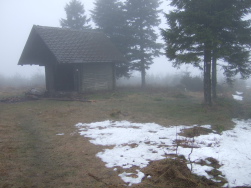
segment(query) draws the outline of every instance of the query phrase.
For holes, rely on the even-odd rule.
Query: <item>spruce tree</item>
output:
[[[101,29],[111,40],[116,46],[121,53],[125,56],[128,61],[123,63],[119,61],[116,65],[116,76],[119,77],[129,77],[129,73],[130,61],[128,54],[129,54],[128,49],[128,39],[129,35],[127,30],[128,30],[126,23],[124,5],[118,0],[97,0],[94,2],[95,8],[91,11],[92,15],[92,19],[99,29]]]
[[[160,25],[159,13],[161,12],[158,8],[160,4],[160,0],[126,0],[125,4],[127,25],[128,25],[130,38],[129,42],[131,59],[132,65],[131,69],[136,70],[141,72],[141,83],[142,87],[145,87],[146,83],[145,79],[146,75],[146,70],[150,68],[149,66],[153,63],[153,58],[160,55],[160,50],[162,46],[161,44],[157,42],[158,34],[157,36],[156,29]]]
[[[166,56],[172,61],[174,66],[179,66],[180,64],[189,63],[204,70],[204,97],[205,103],[211,105],[211,99],[212,85],[213,87],[213,96],[216,96],[216,84],[217,80],[216,75],[217,60],[223,60],[228,63],[224,68],[226,76],[229,78],[239,73],[244,77],[248,77],[250,73],[249,58],[249,48],[251,44],[251,33],[250,22],[242,19],[250,12],[251,5],[251,1],[247,0],[240,1],[238,0],[199,0],[201,1],[193,0],[189,1],[185,0],[173,0],[170,4],[176,8],[168,14],[165,15],[170,28],[161,31],[166,43]],[[200,62],[203,62],[203,66],[201,66]],[[211,73],[213,77],[212,80]]]
[[[60,21],[60,25],[64,28],[68,28],[80,30],[85,29],[89,29],[92,27],[87,23],[90,21],[85,14],[85,11],[84,6],[80,1],[76,0],[72,0],[68,5],[67,3],[65,7],[66,15],[66,19],[61,19]]]

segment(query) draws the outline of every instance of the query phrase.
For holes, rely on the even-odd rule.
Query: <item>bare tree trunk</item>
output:
[[[204,100],[205,104],[210,105],[212,104],[211,95],[211,53],[210,49],[206,46],[204,52]]]
[[[145,88],[146,84],[146,79],[145,81],[146,73],[144,63],[145,62],[141,62],[141,87],[144,88]]]
[[[140,64],[141,78],[141,87],[144,88],[145,88],[146,84],[146,78],[145,80],[146,74],[145,62],[144,55],[144,42],[142,41],[144,41],[143,37],[144,39],[143,32],[144,32],[143,29],[143,24],[141,24],[140,27],[140,34],[141,32],[140,37],[140,62],[141,60]],[[141,22],[139,23],[143,23],[142,21],[142,17],[140,17]]]
[[[212,96],[214,101],[217,97],[217,87],[216,89],[217,85],[217,60],[215,55],[214,53],[212,60]]]

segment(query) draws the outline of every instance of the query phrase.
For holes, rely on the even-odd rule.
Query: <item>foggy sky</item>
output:
[[[66,14],[64,8],[66,4],[70,2],[70,0],[0,0],[0,22],[1,26],[0,43],[0,74],[8,77],[17,74],[27,77],[37,73],[44,73],[44,67],[26,65],[24,66],[18,66],[17,64],[30,32],[33,25],[49,26],[56,27],[60,27],[59,19],[66,18]],[[157,58],[151,68],[148,72],[148,74],[160,75],[164,75],[168,73],[174,73],[181,70],[174,69],[167,59],[163,56],[162,58]],[[90,10],[92,10],[94,6],[93,3],[94,0],[80,0],[84,5],[87,17],[90,17]],[[166,28],[165,21],[164,19],[160,27],[162,28]],[[168,7],[165,5],[161,5],[165,12],[167,12]]]

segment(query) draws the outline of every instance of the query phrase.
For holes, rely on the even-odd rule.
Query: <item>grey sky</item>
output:
[[[8,76],[12,76],[16,74],[19,74],[23,76],[30,76],[39,72],[43,73],[44,69],[38,66],[18,66],[17,64],[32,27],[34,25],[51,26],[56,27],[60,27],[59,20],[66,17],[64,9],[65,5],[71,1],[69,0],[0,0],[0,22],[1,26],[0,45],[0,75]],[[172,67],[165,57],[161,57],[156,59],[154,64],[148,72],[158,75],[163,75],[169,72],[176,72],[177,70]],[[93,0],[79,0],[84,4],[87,16],[89,16],[89,10],[93,9]],[[166,26],[162,24],[163,28]],[[166,6],[162,7],[165,8]]]

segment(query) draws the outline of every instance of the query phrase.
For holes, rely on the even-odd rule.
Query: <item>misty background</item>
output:
[[[31,77],[35,73],[44,74],[44,70],[43,67],[35,66],[18,66],[17,64],[30,32],[33,25],[49,26],[56,27],[61,27],[59,21],[61,18],[65,18],[66,14],[64,8],[66,4],[70,2],[70,0],[55,0],[51,1],[47,0],[39,1],[41,0],[24,0],[20,1],[12,0],[5,1],[0,1],[0,21],[2,29],[0,37],[0,49],[1,53],[0,60],[1,65],[0,74],[4,76],[13,76],[17,74],[26,77]],[[188,66],[181,67],[182,70],[178,70],[172,67],[172,64],[168,62],[167,58],[164,56],[155,59],[154,63],[148,71],[147,70],[148,74],[160,75],[164,76],[170,73],[176,73],[188,69],[198,74],[200,72],[196,69],[192,70],[192,68]],[[93,4],[93,0],[86,1],[81,1],[84,5],[86,15],[90,17],[90,10],[92,10],[94,6]],[[159,7],[167,13],[169,7],[166,2]],[[165,21],[162,13],[162,23],[159,28],[167,28]],[[158,40],[162,41],[161,36]],[[92,22],[92,26],[95,27],[95,26]]]
[[[62,18],[66,18],[66,13],[64,9],[65,5],[71,1],[69,0],[52,0],[54,1],[46,0],[24,0],[20,1],[14,0],[2,0],[0,3],[0,21],[2,28],[0,39],[0,50],[1,54],[0,59],[0,86],[8,85],[10,86],[27,85],[25,86],[40,84],[44,84],[44,67],[37,66],[33,65],[19,66],[17,64],[30,32],[33,25],[60,27],[60,22],[58,21]],[[186,65],[181,66],[180,69],[173,68],[171,63],[164,55],[154,59],[154,62],[147,71],[147,84],[154,85],[157,83],[164,86],[171,85],[179,85],[179,81],[187,74],[192,78],[198,78],[202,79],[202,72],[192,66]],[[118,80],[118,85],[124,85],[129,84],[137,85],[140,79],[140,73],[136,71],[130,81],[125,79]],[[86,15],[90,18],[90,10],[94,9],[93,0],[89,0],[87,1],[81,1],[84,5]],[[170,8],[165,0],[160,6],[164,13],[168,13]],[[167,28],[166,22],[162,13],[159,17],[163,20],[159,28]],[[219,82],[225,83],[221,72],[219,70]],[[158,40],[163,42],[160,35]],[[95,28],[95,25],[91,22],[92,27]],[[20,81],[17,84],[16,80]]]

